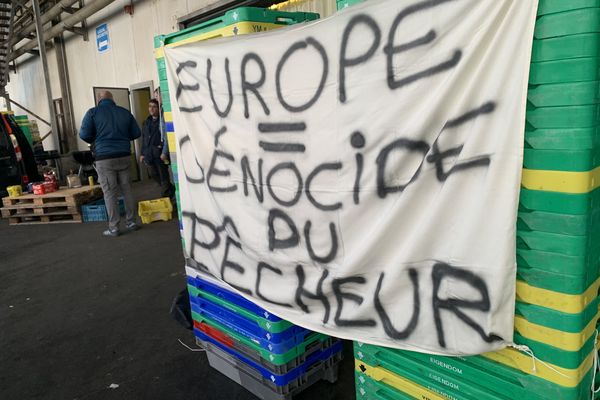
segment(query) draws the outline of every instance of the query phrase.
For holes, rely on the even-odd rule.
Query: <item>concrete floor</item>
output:
[[[58,224],[26,226],[9,226],[3,219],[0,223],[0,399],[68,399],[89,400],[96,399],[235,400],[256,399],[250,393],[210,368],[203,353],[190,351],[179,344],[178,339],[193,346],[193,335],[170,318],[169,309],[174,296],[183,289],[185,280],[178,228],[175,220],[145,225],[142,230],[115,238],[105,238],[100,235],[106,223]],[[337,384],[321,382],[294,399],[300,400],[354,399],[353,363],[350,343],[346,343],[345,355]],[[134,185],[138,201],[156,197],[157,188],[153,185]],[[107,388],[113,383],[120,386],[115,389]]]

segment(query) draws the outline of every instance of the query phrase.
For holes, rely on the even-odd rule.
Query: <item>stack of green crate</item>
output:
[[[164,115],[171,161],[171,166],[176,188],[176,199],[181,232],[182,228],[178,176],[175,131],[171,109],[164,52],[164,47],[175,47],[189,43],[223,37],[227,37],[267,31],[294,24],[318,19],[319,15],[315,13],[293,12],[283,12],[251,7],[241,7],[227,12],[222,16],[174,33],[154,37],[155,58],[157,65]],[[185,245],[182,231],[182,243],[185,249]]]
[[[529,346],[540,360],[569,369],[588,367],[586,361],[592,358],[598,310],[598,295],[600,271],[600,246],[598,224],[600,220],[600,205],[597,200],[595,176],[600,165],[598,134],[599,76],[600,0],[542,0],[538,10],[530,71],[522,189],[517,229],[518,294],[515,342]],[[521,332],[522,321],[530,321],[545,328],[532,332]]]
[[[590,399],[594,370],[595,340],[599,309],[600,263],[600,205],[599,201],[600,169],[600,145],[598,137],[600,34],[600,0],[540,0],[534,36],[527,106],[523,176],[517,227],[517,295],[514,342],[531,348],[538,361],[534,363],[531,356],[509,349],[464,359],[432,356],[359,344],[355,346],[358,399],[407,398],[411,397],[477,399]]]

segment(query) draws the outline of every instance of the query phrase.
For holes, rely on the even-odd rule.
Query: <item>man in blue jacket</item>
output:
[[[115,104],[112,93],[108,91],[100,92],[98,105],[88,110],[83,119],[80,132],[80,139],[95,146],[95,163],[99,181],[103,191],[109,222],[108,230],[102,233],[106,236],[116,236],[120,234],[119,228],[120,216],[118,205],[119,190],[124,198],[126,213],[126,221],[125,230],[132,231],[139,229],[135,217],[135,206],[130,183],[130,169],[131,161],[130,142],[140,137],[141,133],[136,120],[129,111]]]

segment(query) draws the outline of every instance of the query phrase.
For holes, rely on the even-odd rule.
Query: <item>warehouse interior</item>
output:
[[[600,92],[600,0],[0,0],[0,355],[0,399],[407,400],[600,400]],[[200,42],[276,35],[278,28],[333,24],[338,17],[348,24],[321,32],[333,33],[328,54],[314,37],[289,43],[254,82],[243,75],[248,58],[260,72],[262,60],[255,53],[224,55],[210,45],[230,88],[216,94],[230,101],[224,113],[215,100],[207,58],[207,83],[174,81],[192,62],[167,67],[167,48],[201,53]],[[132,225],[125,191],[109,201],[94,143],[82,137],[85,117],[107,99],[129,112],[141,134],[127,141],[129,155],[124,156],[136,208]],[[298,59],[318,55],[323,65],[307,62],[308,77],[324,76],[304,106],[294,106],[308,89],[286,104],[279,80],[284,66],[298,73]],[[305,143],[258,142],[258,151],[236,136],[256,120],[259,138],[311,133],[301,111],[325,128]],[[202,84],[210,120],[223,128],[207,134],[197,108],[177,104],[181,93],[189,101]],[[147,164],[149,121],[160,138],[158,164],[167,174],[159,177]],[[411,138],[390,123],[431,127],[430,137]],[[259,242],[279,261],[288,249],[293,256],[288,269],[260,258]],[[229,73],[230,58],[240,86],[234,104]],[[501,274],[493,275],[495,267],[491,253],[506,257]],[[343,269],[347,258],[360,265],[353,276]],[[414,83],[433,82],[430,91],[412,92]],[[319,147],[322,131],[341,136]],[[377,101],[402,91],[398,98],[375,110]],[[241,220],[249,226],[248,243],[241,244]],[[286,111],[279,114],[265,105],[265,98]],[[364,111],[349,113],[357,100],[364,101]],[[263,120],[242,115],[254,106]],[[255,30],[238,30],[239,16]],[[515,87],[509,100],[494,95]],[[362,238],[357,242],[345,242],[342,233]],[[270,310],[291,310],[285,320]],[[285,292],[291,301],[265,296]],[[346,53],[352,34],[358,46]],[[316,146],[324,157],[309,159]],[[399,35],[406,21],[410,38]],[[325,312],[322,320],[310,313],[314,309]],[[377,214],[373,199],[385,204]],[[199,253],[210,259],[212,268],[204,264]],[[221,185],[210,186],[211,172]],[[463,38],[455,47],[452,33]],[[366,132],[374,125],[381,136]],[[510,216],[498,224],[500,212]]]

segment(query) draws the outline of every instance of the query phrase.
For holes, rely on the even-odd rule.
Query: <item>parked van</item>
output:
[[[6,132],[2,129],[0,129],[0,197],[6,197],[8,194],[6,190],[7,186],[17,185],[21,184],[21,178],[19,170],[19,166],[14,148],[10,138]]]

